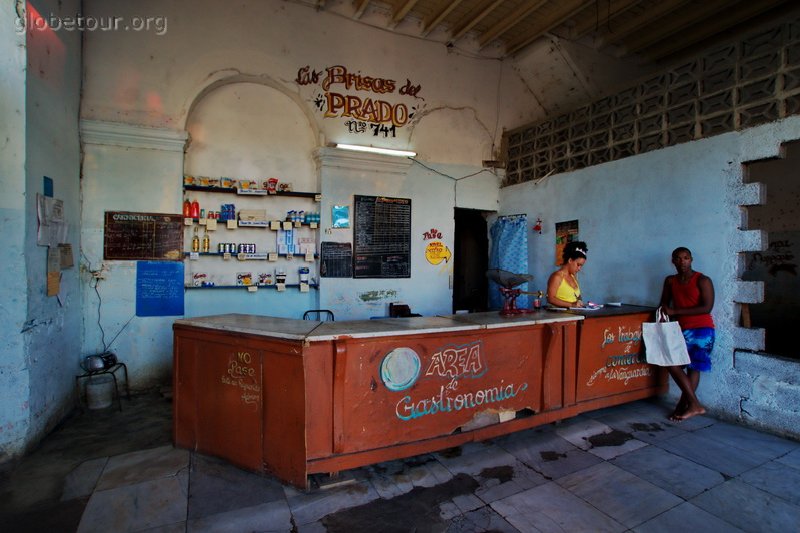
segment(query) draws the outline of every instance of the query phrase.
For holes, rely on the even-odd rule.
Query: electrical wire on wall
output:
[[[101,353],[105,353],[109,351],[113,343],[126,328],[134,318],[135,314],[130,317],[111,340],[108,344],[106,344],[104,328],[102,326],[101,316],[102,302],[102,298],[98,287],[101,281],[105,279],[106,266],[102,265],[100,269],[93,269],[90,261],[81,249],[81,255],[85,261],[86,265],[86,270],[91,274],[90,285],[96,294],[98,299],[97,314],[97,325],[101,335],[101,341],[103,348]]]
[[[489,173],[497,177],[499,177],[493,169],[485,169],[485,168],[473,173],[459,177],[455,177],[442,172],[425,164],[413,157],[409,157],[410,160],[426,169],[439,175],[450,179],[454,181],[454,207],[457,207],[457,181],[478,175],[485,172]]]

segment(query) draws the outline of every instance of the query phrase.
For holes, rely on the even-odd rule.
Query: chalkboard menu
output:
[[[104,260],[146,260],[150,259],[167,260],[182,260],[184,226],[182,215],[172,214],[106,211],[104,225]]]
[[[355,195],[353,271],[353,278],[410,278],[411,220],[411,199]]]
[[[332,278],[352,278],[353,256],[351,243],[347,242],[335,242],[321,241],[320,268],[320,276]]]

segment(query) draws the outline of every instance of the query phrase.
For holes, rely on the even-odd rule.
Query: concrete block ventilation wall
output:
[[[505,186],[536,180],[548,175],[571,171],[686,142],[767,123],[800,113],[800,18],[758,32],[652,76],[627,89],[557,117],[506,133],[507,159]]]

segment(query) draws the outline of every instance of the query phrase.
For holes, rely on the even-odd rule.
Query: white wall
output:
[[[84,92],[83,118],[173,129],[184,125],[200,95],[220,80],[245,77],[279,84],[307,107],[307,113],[315,119],[322,134],[319,144],[345,141],[399,148],[413,147],[423,160],[479,166],[483,159],[493,159],[493,146],[498,146],[503,124],[532,116],[518,110],[531,108],[530,102],[520,105],[528,92],[523,82],[499,61],[462,56],[440,44],[396,35],[292,2],[246,0],[233,9],[219,9],[218,3],[209,0],[162,3],[150,0],[133,3],[120,0],[85,1],[85,11],[98,18],[139,16],[166,19],[166,31],[94,32],[86,35],[85,60],[87,65]],[[372,132],[350,133],[342,117],[324,119],[314,100],[325,92],[319,83],[298,84],[298,72],[305,66],[318,73],[336,65],[345,66],[350,74],[395,80],[396,90],[383,94],[334,84],[329,91],[405,105],[416,114],[410,123],[397,130],[395,137],[372,136]],[[417,96],[401,95],[399,90],[408,81],[421,87]]]
[[[717,292],[713,314],[717,328],[717,342],[714,351],[714,369],[702,380],[698,395],[715,413],[761,425],[780,432],[797,435],[800,420],[794,407],[799,397],[792,369],[797,364],[738,351],[763,349],[763,331],[739,328],[739,303],[758,301],[763,291],[759,284],[740,281],[739,257],[742,252],[763,249],[768,244],[761,231],[741,231],[741,206],[757,204],[763,196],[760,184],[743,184],[743,162],[778,156],[781,142],[800,138],[800,116],[775,123],[684,144],[500,190],[500,213],[527,213],[530,221],[542,217],[544,232],[529,235],[532,286],[544,289],[548,275],[555,269],[554,226],[556,222],[578,219],[581,239],[589,246],[588,260],[580,276],[583,295],[595,302],[619,301],[642,305],[658,305],[664,277],[675,272],[669,260],[672,249],[685,245],[693,251],[695,269],[710,276]]]
[[[393,302],[407,303],[413,312],[424,315],[447,314],[452,313],[452,259],[435,264],[425,258],[425,249],[429,241],[424,234],[435,228],[441,235],[440,241],[452,252],[454,245],[454,207],[469,206],[487,210],[496,209],[498,178],[490,172],[445,165],[431,166],[396,157],[361,154],[335,149],[322,149],[318,154],[322,187],[323,233],[320,238],[325,241],[353,243],[354,194],[411,199],[411,278],[367,279],[321,278],[320,307],[335,310],[337,319],[359,319],[388,316],[388,305]],[[350,207],[351,223],[349,228],[330,228],[330,212],[334,205]]]

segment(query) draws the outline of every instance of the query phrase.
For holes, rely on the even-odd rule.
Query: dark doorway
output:
[[[484,211],[470,209],[456,208],[454,214],[455,224],[454,247],[453,286],[453,312],[460,310],[467,310],[471,312],[484,311],[488,309],[488,281],[485,274],[488,268],[488,229]]]

